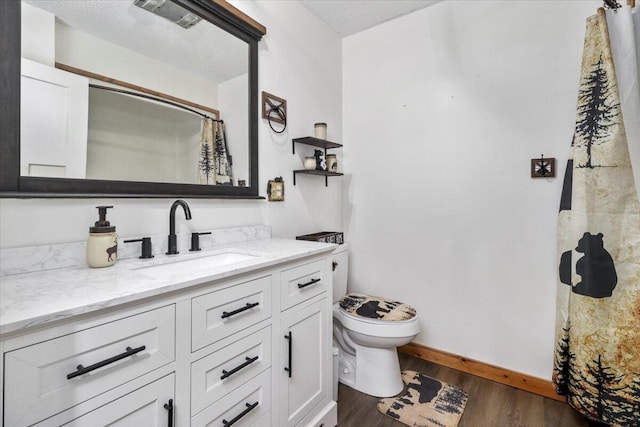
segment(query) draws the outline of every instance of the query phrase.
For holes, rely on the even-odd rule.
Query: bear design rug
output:
[[[467,393],[461,389],[426,376],[418,372],[408,370],[402,372],[402,379],[406,386],[405,392],[396,397],[381,399],[377,405],[378,410],[384,414],[400,422],[412,427],[456,427],[463,413],[468,397]]]

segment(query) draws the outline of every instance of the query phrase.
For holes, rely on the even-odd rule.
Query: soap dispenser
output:
[[[111,266],[117,261],[117,235],[115,231],[115,226],[111,226],[110,222],[106,220],[107,209],[114,206],[97,206],[99,214],[99,220],[95,222],[94,226],[90,228],[90,232],[87,244],[87,260],[89,267],[98,268]]]

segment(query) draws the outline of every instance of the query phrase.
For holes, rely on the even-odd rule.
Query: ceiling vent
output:
[[[134,0],[135,5],[177,24],[186,29],[190,28],[198,23],[202,18],[188,11],[182,7],[168,0]]]

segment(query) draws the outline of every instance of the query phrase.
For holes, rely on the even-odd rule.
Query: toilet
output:
[[[403,385],[397,352],[397,347],[407,344],[419,333],[420,329],[417,316],[414,309],[406,304],[384,298],[355,293],[347,294],[348,259],[348,244],[342,244],[333,252],[333,332],[334,344],[338,349],[338,378],[340,382],[363,393],[378,397],[390,397],[399,394],[403,389]]]

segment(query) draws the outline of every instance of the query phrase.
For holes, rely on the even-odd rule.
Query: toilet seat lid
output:
[[[387,321],[404,321],[412,319],[416,316],[416,310],[412,307],[404,303],[380,297],[354,293],[350,293],[345,295],[339,300],[339,307],[351,316]]]

